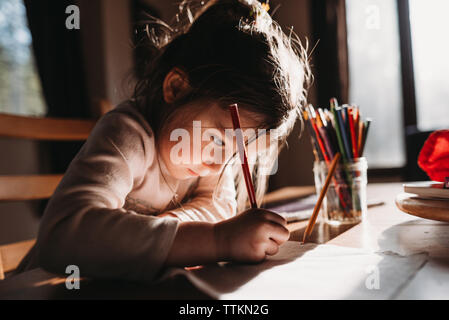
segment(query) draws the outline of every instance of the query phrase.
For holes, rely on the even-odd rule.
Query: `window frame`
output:
[[[402,137],[405,147],[405,155],[406,161],[403,167],[374,169],[368,169],[368,175],[370,180],[387,182],[408,180],[409,173],[416,170],[417,165],[414,152],[410,147],[408,140],[410,132],[427,134],[419,130],[418,126],[416,92],[415,76],[413,55],[412,40],[409,0],[396,0],[397,6],[398,23],[399,31],[399,41],[401,65],[400,67],[401,71],[402,101],[402,117],[403,121],[402,126]]]
[[[413,57],[411,27],[410,17],[409,0],[397,0],[399,29],[400,45],[402,80],[403,107],[404,135],[407,127],[417,127],[416,91],[415,84],[414,64]]]

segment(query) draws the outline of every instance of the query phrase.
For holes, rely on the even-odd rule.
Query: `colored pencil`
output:
[[[319,150],[319,147],[315,137],[315,135],[313,131],[307,110],[303,110],[303,118],[305,122],[305,125],[309,134],[311,140],[312,148],[313,153],[316,161],[323,161],[324,159]]]
[[[232,120],[237,142],[237,146],[240,157],[243,172],[245,181],[250,203],[252,208],[258,208],[256,198],[251,176],[249,169],[244,142],[242,131],[240,123],[240,120],[237,103],[229,106]]]
[[[346,157],[348,161],[352,160],[351,153],[351,149],[349,143],[349,138],[346,131],[344,121],[343,123],[342,110],[341,108],[336,108],[337,121],[339,124],[340,131],[346,156]]]
[[[330,161],[334,158],[335,154],[331,150],[330,152],[326,151],[325,144],[318,128],[317,122],[316,114],[312,105],[308,105],[306,108],[306,114],[305,119],[306,117],[313,128],[313,134],[318,142],[320,154],[322,155],[327,165],[329,165]],[[339,198],[341,204],[345,212],[347,208],[346,201],[344,197],[340,191],[340,184],[333,177],[333,182],[335,186],[337,194]],[[341,181],[341,178],[338,179]],[[329,142],[326,143],[329,144]]]
[[[337,99],[333,98],[330,101],[330,110],[319,108],[315,109],[312,105],[308,105],[303,112],[312,141],[315,156],[315,160],[319,159],[325,162],[329,169],[330,164],[335,158],[337,153],[344,164],[349,163],[363,155],[371,120],[363,121],[361,115],[359,107],[355,105],[339,107]],[[352,174],[344,165],[342,169],[336,170],[331,180],[334,184],[336,195],[338,196],[343,214],[351,216],[351,210],[359,210],[354,206],[352,193],[356,191],[352,187]]]
[[[362,157],[363,156],[366,143],[368,134],[372,120],[371,119],[367,119],[364,123],[363,137],[361,149],[360,153]]]
[[[359,157],[363,156],[362,155],[361,152],[362,148],[362,144],[364,128],[364,124],[362,120],[360,118],[359,122],[358,145]]]
[[[328,156],[330,162],[333,158],[335,154],[333,150],[332,145],[325,128],[322,120],[318,113],[315,112],[313,108],[311,108],[312,118],[316,119],[316,123],[319,135],[324,144],[325,150]]]
[[[354,106],[354,113],[355,111],[354,118],[354,128],[356,137],[354,138],[356,139],[357,151],[356,157],[359,158],[360,149],[359,144],[359,135],[360,117],[360,111],[358,107],[359,106]]]
[[[346,136],[348,138],[347,142],[351,157],[352,159],[352,145],[350,129],[349,118],[349,107],[348,105],[344,105],[341,109],[342,109],[342,117],[343,119]]]
[[[335,172],[336,168],[341,156],[340,153],[337,153],[334,158],[331,165],[323,187],[320,193],[319,199],[314,208],[313,213],[310,219],[309,220],[306,230],[305,230],[302,243],[306,242],[307,237],[309,237],[313,230],[319,211],[320,211],[323,200],[327,192],[332,178]]]
[[[337,138],[338,144],[339,149],[341,154],[344,161],[347,161],[348,157],[346,155],[345,149],[343,143],[340,127],[337,115],[335,103],[332,103],[331,101],[331,111],[333,115],[335,124],[335,130]]]
[[[326,145],[328,149],[332,159],[337,151],[335,148],[336,144],[334,140],[333,134],[332,125],[331,123],[327,121],[326,116],[323,110],[324,109],[319,108],[317,113],[317,117],[319,120],[319,129],[321,134],[326,137]]]
[[[334,118],[332,114],[329,110],[325,109],[323,112],[327,121],[327,126],[326,128],[328,132],[335,152],[337,152],[339,147],[338,146],[338,140],[336,134],[336,129]]]
[[[338,106],[338,100],[335,98],[331,98],[330,101],[330,107],[337,108]]]
[[[313,116],[313,106],[312,108],[310,104],[308,107],[308,109],[310,122],[314,131],[319,147],[325,161],[329,163],[330,159],[325,147],[324,144],[323,140],[320,135],[318,128],[316,124],[315,119]]]
[[[352,148],[353,156],[353,158],[358,158],[357,144],[356,137],[354,122],[354,116],[351,108],[348,108],[348,112],[349,120],[348,118],[349,124],[350,132]]]
[[[354,125],[356,137],[357,145],[357,151],[359,150],[358,143],[359,126],[360,118],[360,111],[358,107],[359,106],[354,106]],[[357,152],[357,156],[358,158],[358,154]]]

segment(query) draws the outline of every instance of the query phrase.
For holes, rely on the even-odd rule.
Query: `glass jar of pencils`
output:
[[[321,207],[321,214],[325,222],[332,225],[351,224],[360,223],[367,212],[367,201],[366,197],[367,191],[367,163],[366,158],[357,158],[350,161],[340,161],[337,166],[325,197]],[[324,161],[314,163],[314,176],[316,191],[319,196],[327,177],[330,164]]]

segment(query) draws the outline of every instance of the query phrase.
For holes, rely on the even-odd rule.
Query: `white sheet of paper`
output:
[[[181,269],[171,270],[171,275],[182,273],[198,288],[212,297],[218,299],[229,299],[244,300],[248,299],[263,300],[341,299],[394,299],[408,282],[427,261],[427,254],[421,253],[405,257],[392,253],[372,253],[364,250],[330,245],[321,245],[309,244],[302,246],[297,242],[286,242],[280,249],[278,254],[269,258],[262,263],[253,265],[245,264],[225,263],[207,266],[200,269],[188,271]]]

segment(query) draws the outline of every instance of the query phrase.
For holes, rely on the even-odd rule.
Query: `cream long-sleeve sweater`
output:
[[[158,275],[171,248],[180,221],[207,221],[214,222],[227,219],[236,214],[235,190],[231,168],[225,169],[220,197],[212,202],[212,195],[218,181],[218,176],[177,180],[170,176],[164,164],[156,152],[154,134],[147,122],[131,101],[125,101],[99,120],[88,139],[72,162],[46,208],[40,226],[36,244],[17,269],[21,271],[40,266],[50,271],[64,273],[68,265],[79,266],[81,276],[106,278],[110,277],[141,281],[152,281]],[[179,218],[155,216],[164,212],[170,212]],[[182,203],[182,208],[176,205],[175,197]]]

